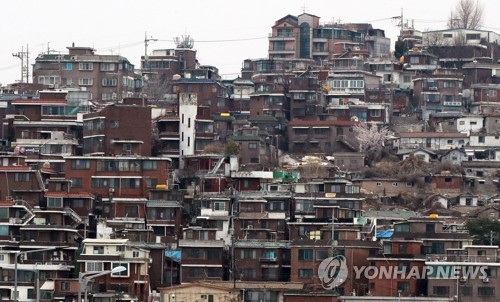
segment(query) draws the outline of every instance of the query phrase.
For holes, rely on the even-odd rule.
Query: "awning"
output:
[[[45,281],[43,285],[40,288],[40,290],[52,290],[52,292],[55,288],[55,282],[53,281]]]

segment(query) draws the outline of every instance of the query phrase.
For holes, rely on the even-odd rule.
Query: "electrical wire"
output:
[[[12,69],[18,67],[19,67],[20,64],[14,64],[16,65],[4,66],[6,67],[1,67],[0,70],[1,71]]]
[[[196,40],[193,42],[198,43],[211,43],[230,42],[234,42],[247,41],[264,39],[268,39],[268,37],[257,37],[253,38],[249,38],[233,39],[215,40]],[[174,42],[174,40],[170,39],[171,40],[165,39],[158,39],[158,41],[170,42]]]

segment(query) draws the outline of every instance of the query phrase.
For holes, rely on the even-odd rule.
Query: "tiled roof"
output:
[[[402,132],[398,134],[400,138],[466,138],[469,136],[468,135],[464,133],[454,132]]]
[[[298,126],[308,126],[312,127],[317,126],[353,126],[359,123],[351,121],[335,120],[314,121],[302,120],[292,120],[288,125],[289,127]]]
[[[95,198],[93,197],[95,196],[90,193],[75,193],[57,192],[46,192],[45,195],[47,197],[59,197],[78,198]]]
[[[0,171],[33,171],[35,170],[31,170],[31,168],[27,166],[2,166],[1,168],[0,166]]]
[[[16,105],[17,104],[30,104],[34,105],[41,104],[67,104],[67,100],[63,99],[17,99],[12,101],[12,104]]]

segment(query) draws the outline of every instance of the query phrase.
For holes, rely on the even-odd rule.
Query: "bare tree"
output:
[[[356,140],[357,140],[360,146],[361,151],[366,152],[367,156],[367,160],[370,166],[372,162],[380,160],[382,156],[383,151],[385,147],[385,143],[393,136],[393,132],[384,126],[379,127],[376,125],[370,125],[366,123],[361,123],[353,127],[353,130],[356,136]]]
[[[424,41],[423,39],[424,45],[425,45],[429,47],[443,46],[447,46],[449,44],[447,40],[443,39],[443,36],[441,32],[433,32],[429,31],[425,36],[424,34]]]
[[[450,18],[448,21],[448,28],[453,29],[479,29],[482,27],[483,19],[483,14],[484,10],[482,4],[477,0],[459,0],[456,7],[454,11],[451,12]]]

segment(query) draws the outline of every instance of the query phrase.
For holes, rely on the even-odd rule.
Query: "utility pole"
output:
[[[144,68],[149,68],[148,63],[148,56],[147,49],[150,41],[158,41],[158,39],[153,39],[152,36],[149,36],[149,39],[146,31],[145,36],[144,42],[145,48],[144,64]]]
[[[148,51],[147,53],[148,43],[151,41],[158,41],[158,39],[153,39],[150,35],[148,39],[147,31],[146,33],[145,31],[144,47],[145,45],[144,63],[142,75],[144,80],[144,70],[148,69],[149,71],[149,73],[146,78],[149,82],[150,79],[151,69],[149,65],[148,58]],[[146,84],[143,84],[142,90],[143,88],[142,95],[142,105],[145,106],[145,101],[144,90],[146,86]]]
[[[18,58],[21,60],[21,79],[20,83],[29,83],[29,49],[28,44],[25,52],[23,46],[21,50],[22,51],[15,53],[11,55]],[[25,77],[26,78],[26,82],[24,82]]]

